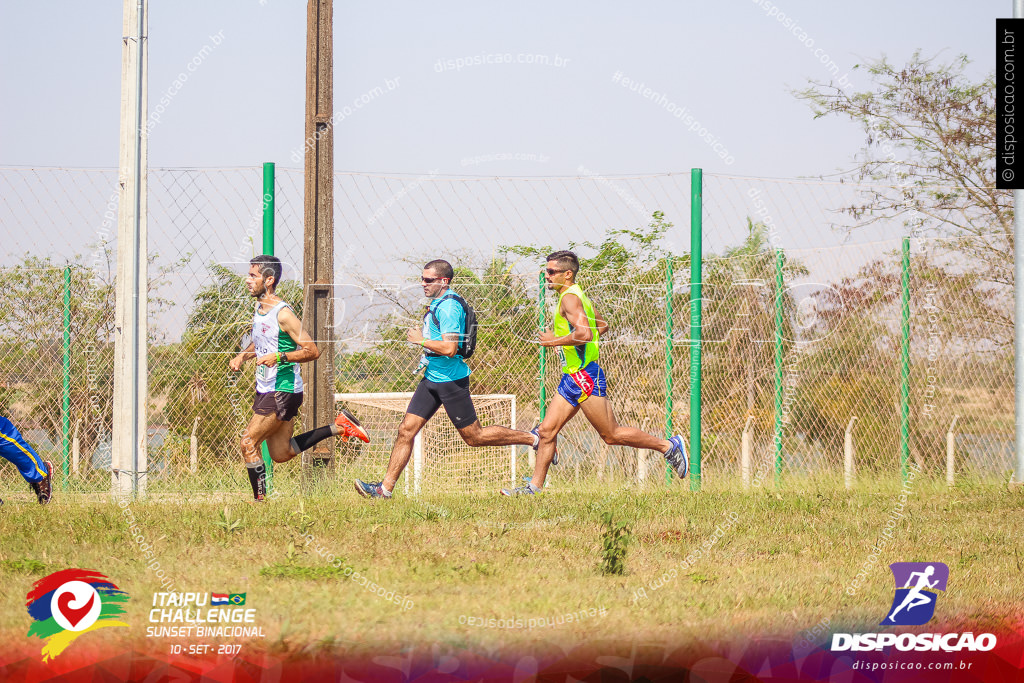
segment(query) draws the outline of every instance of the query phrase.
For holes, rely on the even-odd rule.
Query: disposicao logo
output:
[[[880,625],[923,625],[933,617],[937,599],[936,590],[945,592],[949,576],[949,567],[943,563],[937,562],[914,563],[898,562],[890,565],[896,584],[894,599],[888,614]]]
[[[934,615],[938,591],[946,591],[949,574],[949,567],[942,562],[897,562],[890,565],[896,585],[892,604],[880,626],[914,626],[926,624]],[[951,652],[992,650],[998,643],[994,634],[982,633],[976,636],[971,632],[959,633],[833,633],[831,651],[881,651],[888,647],[894,647],[900,651],[938,651]]]
[[[93,570],[77,569],[66,569],[49,575],[36,582],[27,596],[26,604],[28,612],[34,621],[28,631],[28,635],[43,639],[45,643],[41,651],[43,662],[54,658],[60,654],[76,639],[83,634],[106,627],[128,627],[127,623],[116,618],[124,613],[124,604],[129,597],[104,575]]]

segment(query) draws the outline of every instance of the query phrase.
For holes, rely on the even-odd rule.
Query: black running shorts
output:
[[[303,400],[303,393],[277,391],[264,393],[256,392],[253,405],[254,413],[260,415],[275,415],[278,420],[284,422],[291,420],[298,414]]]
[[[429,420],[443,404],[450,419],[457,429],[465,428],[477,421],[477,417],[469,389],[469,377],[447,382],[435,382],[425,379],[420,381],[407,408],[406,412]]]

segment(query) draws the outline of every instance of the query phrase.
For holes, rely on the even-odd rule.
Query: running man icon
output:
[[[896,588],[892,606],[882,625],[921,625],[932,619],[937,599],[937,591],[945,591],[950,569],[945,564],[936,562],[925,563],[894,563],[890,565],[896,582]]]

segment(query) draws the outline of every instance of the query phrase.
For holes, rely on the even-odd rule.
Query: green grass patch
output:
[[[262,568],[259,572],[261,576],[278,579],[289,579],[309,581],[316,581],[333,580],[345,578],[345,567],[336,567],[332,565],[307,566],[288,563],[276,563]]]
[[[243,592],[273,646],[290,652],[315,643],[448,643],[454,646],[510,646],[542,640],[567,644],[632,638],[675,645],[694,639],[745,634],[796,634],[828,619],[834,630],[873,630],[892,600],[893,582],[889,562],[938,561],[951,567],[949,587],[938,603],[936,620],[966,631],[1024,621],[1020,590],[1024,577],[1024,493],[993,485],[948,489],[943,480],[917,479],[882,551],[875,551],[902,493],[899,478],[847,490],[814,482],[746,492],[709,479],[704,491],[692,493],[687,485],[636,487],[608,483],[555,481],[546,494],[528,500],[458,494],[429,494],[368,503],[346,487],[311,496],[281,495],[262,505],[247,505],[247,483],[227,497],[155,498],[130,504],[136,527],[130,529],[122,508],[106,499],[58,495],[49,506],[9,505],[0,516],[0,567],[5,582],[0,597],[0,643],[26,637],[25,595],[39,575],[69,567],[100,570],[130,595],[125,618],[134,628],[108,637],[130,639],[147,620],[155,591]],[[503,629],[468,625],[500,620],[546,620],[576,614],[559,627]],[[136,538],[141,535],[163,575],[158,577]]]
[[[22,558],[15,560],[6,560],[0,561],[0,568],[6,571],[15,573],[38,574],[43,574],[47,571],[48,565],[38,560],[27,558]]]

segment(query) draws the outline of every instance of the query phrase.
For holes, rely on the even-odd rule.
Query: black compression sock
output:
[[[292,448],[296,453],[300,453],[310,448],[316,444],[330,437],[335,436],[334,430],[332,429],[333,425],[327,425],[309,431],[294,437],[291,441]]]
[[[266,495],[266,488],[265,467],[263,462],[246,463],[247,472],[253,490],[254,498],[258,500]]]

